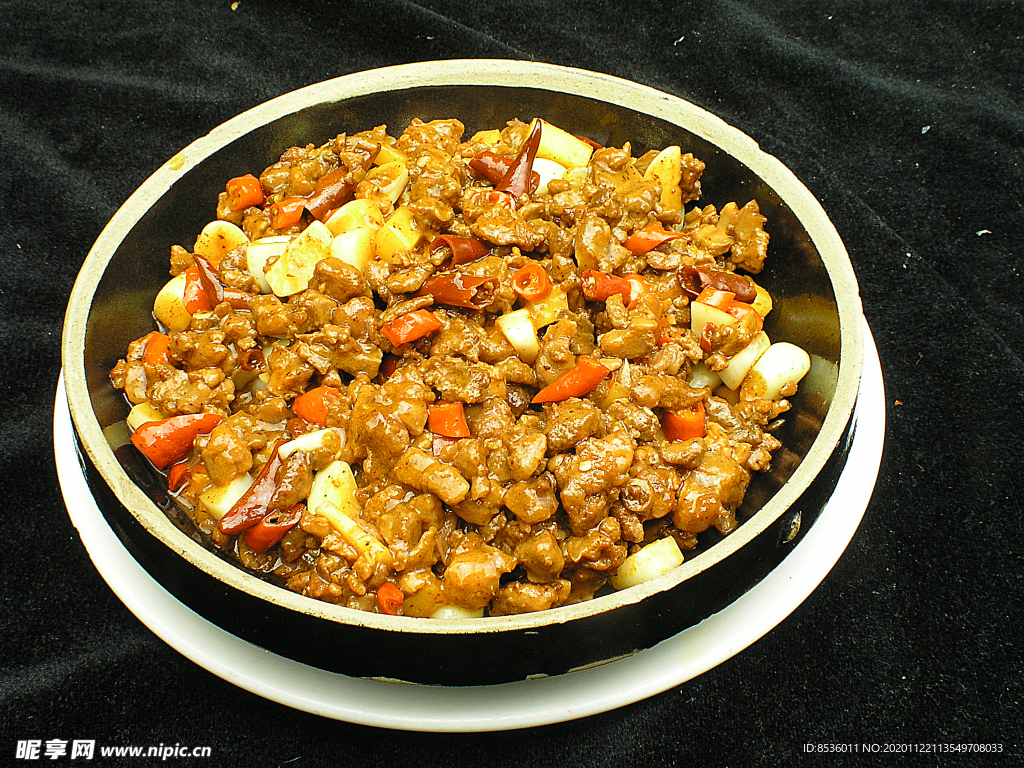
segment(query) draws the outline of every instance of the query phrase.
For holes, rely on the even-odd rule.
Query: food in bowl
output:
[[[772,434],[810,363],[806,352],[791,344],[770,341],[762,328],[772,297],[748,275],[762,270],[769,239],[757,203],[685,207],[700,199],[703,163],[674,145],[633,156],[631,146],[603,147],[538,119],[479,131],[466,140],[459,120],[413,121],[396,139],[382,126],[315,146],[293,147],[260,174],[232,177],[216,202],[216,219],[201,231],[191,251],[172,246],[169,281],[153,301],[159,329],[131,343],[110,377],[131,403],[132,443],[167,476],[168,488],[208,540],[244,566],[304,595],[361,610],[420,617],[457,618],[534,612],[586,600],[605,587],[628,588],[676,567],[706,529],[730,534],[752,473],[766,469],[779,442]]]

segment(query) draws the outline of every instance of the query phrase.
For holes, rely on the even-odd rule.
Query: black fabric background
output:
[[[187,743],[214,747],[208,765],[705,766],[834,764],[1017,765],[1024,763],[1022,695],[1024,552],[1021,536],[1024,320],[1021,233],[1024,229],[1024,8],[1013,2],[629,2],[406,0],[260,2],[39,2],[0,2],[0,340],[5,418],[0,436],[4,559],[0,638],[0,765],[14,764],[18,739],[87,738],[106,744]],[[167,647],[122,606],[94,569],[64,510],[53,463],[51,429],[63,310],[77,270],[102,226],[134,189],[167,158],[236,113],[297,87],[363,69],[421,60],[458,57],[523,58],[592,69],[644,83],[690,100],[743,130],[791,168],[819,198],[848,246],[882,361],[887,391],[887,441],[880,478],[863,523],[840,563],[799,609],[758,643],[696,680],[634,705],[580,721],[505,734],[439,735],[393,732],[321,719],[260,699],[213,676]],[[1001,743],[1002,755],[819,756],[802,752],[804,743]]]

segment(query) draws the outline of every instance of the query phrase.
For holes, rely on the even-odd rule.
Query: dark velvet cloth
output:
[[[210,744],[214,757],[193,764],[265,766],[459,765],[464,766],[873,764],[877,757],[805,755],[804,744],[1002,744],[1002,754],[891,755],[886,764],[1020,765],[1023,759],[1024,553],[1021,531],[1024,295],[1024,7],[1014,2],[610,2],[407,0],[321,1],[19,2],[0,3],[0,294],[5,426],[2,436],[4,567],[0,636],[0,765],[16,764],[19,740],[90,739],[100,744]],[[168,647],[125,608],[97,574],[67,515],[54,469],[51,430],[64,307],[80,264],[107,220],[141,182],[179,149],[239,112],[298,87],[359,70],[422,60],[458,57],[529,59],[607,72],[689,99],[741,129],[792,169],[819,199],[848,247],[885,374],[887,435],[880,477],[862,524],[841,560],[802,606],[760,641],[698,678],[641,702],[586,719],[505,734],[419,735],[327,720],[262,699],[212,675]],[[106,764],[148,764],[127,758]]]

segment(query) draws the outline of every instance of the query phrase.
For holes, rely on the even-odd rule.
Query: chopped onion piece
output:
[[[683,563],[684,558],[674,537],[668,536],[647,545],[626,559],[611,578],[610,583],[616,589],[623,589],[641,584],[667,572]]]

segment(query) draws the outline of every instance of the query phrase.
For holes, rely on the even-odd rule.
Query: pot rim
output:
[[[695,104],[655,89],[611,75],[550,64],[515,60],[466,59],[412,63],[353,73],[297,89],[263,103],[228,120],[171,157],[126,200],[103,229],[86,258],[72,290],[63,329],[62,358],[69,405],[81,446],[122,505],[156,538],[194,566],[234,588],[280,606],[329,621],[373,629],[428,634],[520,632],[581,619],[641,601],[649,595],[671,589],[732,554],[773,524],[805,491],[837,447],[853,412],[859,389],[863,354],[862,312],[857,282],[847,252],[832,222],[813,195],[782,162],[761,150],[752,138]],[[553,91],[626,107],[684,128],[740,161],[779,196],[801,223],[821,257],[830,278],[838,308],[841,344],[838,377],[834,396],[820,430],[799,466],[765,505],[727,537],[670,572],[635,587],[584,602],[530,614],[463,620],[430,620],[365,612],[316,600],[277,586],[225,561],[178,529],[129,477],[115,457],[93,412],[84,363],[87,322],[94,294],[112,255],[142,216],[183,175],[206,158],[253,129],[316,104],[335,102],[371,94],[435,86],[488,86]]]

